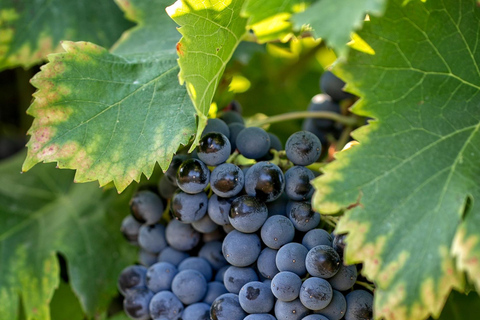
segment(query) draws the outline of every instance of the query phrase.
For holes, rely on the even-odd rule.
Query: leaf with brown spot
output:
[[[383,18],[371,16],[359,34],[376,51],[375,55],[351,51],[346,62],[340,63],[334,71],[347,82],[347,89],[361,97],[353,108],[353,112],[376,119],[352,134],[361,143],[337,155],[337,160],[326,166],[324,175],[315,180],[314,207],[322,213],[332,213],[346,208],[346,213],[337,226],[337,232],[348,232],[346,258],[349,263],[364,263],[364,274],[376,284],[375,299],[375,319],[426,319],[429,315],[438,316],[451,289],[464,290],[465,282],[463,268],[478,285],[480,271],[475,263],[480,257],[478,237],[480,228],[480,211],[477,203],[480,198],[480,168],[478,159],[480,154],[480,51],[479,42],[480,9],[473,0],[411,1],[406,4],[402,0],[390,1]],[[362,205],[355,206],[360,194]],[[457,268],[454,255],[459,256]]]
[[[60,40],[77,41],[81,40],[94,42],[102,46],[109,47],[116,41],[123,31],[130,27],[131,23],[124,19],[122,13],[113,1],[107,1],[85,0],[81,1],[43,0],[30,1],[22,0],[2,0],[0,8],[0,70],[20,66],[27,68],[44,60],[49,53],[61,51]]]
[[[98,180],[101,186],[113,181],[120,193],[133,181],[139,181],[142,174],[149,178],[157,161],[162,169],[167,169],[173,155],[181,145],[187,144],[195,129],[195,111],[184,87],[179,85],[177,76],[179,70],[176,59],[175,45],[179,38],[175,25],[164,11],[167,1],[157,0],[155,5],[141,1],[119,2],[127,10],[127,16],[138,21],[139,25],[127,32],[115,46],[113,54],[98,46],[85,42],[66,42],[62,44],[66,52],[48,56],[50,61],[32,80],[32,84],[39,89],[34,95],[35,99],[27,112],[36,118],[29,131],[28,154],[22,170],[28,170],[38,162],[57,162],[59,168],[76,169],[75,182],[82,182]],[[164,34],[159,40],[146,40]]]

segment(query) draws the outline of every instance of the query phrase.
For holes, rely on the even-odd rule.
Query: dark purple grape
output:
[[[202,137],[208,134],[208,133],[215,132],[220,133],[224,135],[228,138],[230,138],[230,133],[229,129],[227,125],[223,120],[216,118],[212,119],[208,119],[207,124],[203,132],[202,133]]]
[[[296,165],[307,166],[315,162],[319,157],[321,153],[322,145],[319,139],[312,133],[308,131],[300,131],[291,135],[286,142],[285,151],[288,159]]]
[[[285,192],[291,200],[298,201],[304,201],[310,199],[314,191],[314,189],[310,182],[310,181],[314,179],[314,175],[312,171],[306,167],[300,166],[294,166],[286,171],[285,176],[286,185],[285,186]]]
[[[245,190],[248,195],[256,197],[265,202],[271,202],[280,197],[284,190],[285,186],[285,178],[281,169],[273,163],[263,161],[255,164],[251,167],[248,170],[245,177]]]
[[[230,223],[235,229],[244,233],[251,233],[255,232],[261,228],[268,216],[267,208],[265,204],[254,197],[246,195],[244,195],[235,199],[232,203],[230,210],[229,219]]]
[[[159,196],[152,192],[147,190],[139,191],[132,197],[130,203],[130,207],[132,215],[136,220],[142,223],[149,224],[153,224],[157,223],[160,219],[164,210],[164,206],[162,201]]]
[[[346,295],[346,302],[347,306],[345,314],[345,320],[369,320],[373,319],[373,295],[365,290],[354,290]]]
[[[258,159],[264,156],[268,153],[270,146],[270,138],[268,134],[264,129],[256,127],[247,127],[241,131],[238,135],[236,140],[236,144],[237,148],[242,155],[247,158],[252,159]]]
[[[180,320],[184,307],[181,301],[170,291],[165,290],[159,292],[154,295],[150,302],[149,310],[151,316],[153,320]]]
[[[343,294],[337,290],[333,290],[333,296],[331,301],[328,305],[328,306],[320,310],[315,311],[315,313],[320,314],[324,316],[329,320],[338,320],[342,319],[345,314],[346,308],[346,300]]]
[[[322,278],[316,277],[310,277],[304,281],[301,287],[299,295],[300,300],[304,306],[311,310],[319,310],[324,308],[331,302],[333,295],[333,290],[331,286],[328,281]]]
[[[330,96],[326,94],[317,94],[312,98],[308,108],[309,111],[320,111],[331,112],[339,114],[341,113],[340,105],[332,100]],[[313,123],[314,121],[316,127],[321,130],[328,130],[332,128],[335,122],[329,119],[313,118]]]
[[[220,296],[212,303],[210,311],[210,316],[212,320],[242,320],[248,315],[241,307],[239,302],[239,298],[237,294],[227,293]]]
[[[132,215],[128,215],[123,219],[120,230],[129,243],[136,245],[138,245],[138,236],[139,230],[142,225],[142,224],[135,219]]]
[[[189,159],[188,155],[179,154],[181,155],[176,155],[173,157],[168,169],[165,173],[165,177],[175,186],[177,186],[176,176],[177,174],[178,169],[180,166],[185,160]]]
[[[221,164],[227,160],[231,153],[231,145],[229,139],[224,135],[220,133],[215,132],[211,132],[203,136],[199,142],[197,149],[197,155],[199,159],[209,166],[215,166]]]
[[[129,317],[135,320],[146,320],[150,319],[149,309],[149,305],[153,296],[154,296],[153,292],[145,287],[143,288],[138,288],[128,291],[123,302],[124,311]]]
[[[181,164],[178,170],[177,175],[177,184],[180,189],[185,192],[191,194],[199,193],[203,191],[208,184],[210,179],[210,172],[207,166],[201,161],[197,159],[188,159]]]
[[[194,194],[189,194],[181,191],[177,191],[174,195],[172,199],[171,206],[171,210],[174,217],[178,220],[184,223],[190,223],[201,220],[205,216],[207,212],[208,198],[205,192],[202,192]]]
[[[244,120],[242,116],[238,112],[232,111],[224,111],[226,112],[222,112],[219,118],[223,120],[227,125],[229,125],[233,123],[237,123],[244,124]]]
[[[136,288],[142,288],[146,287],[146,278],[147,268],[143,266],[136,265],[132,265],[127,267],[123,269],[118,278],[117,286],[121,294],[124,295],[130,290]]]
[[[335,234],[332,245],[335,250],[340,255],[338,256],[343,257],[346,244],[345,240],[347,235],[348,234],[343,234],[337,235]]]
[[[354,97],[355,96],[347,92],[343,91],[343,87],[345,86],[345,82],[336,76],[330,71],[326,70],[322,75],[320,79],[320,85],[321,91],[329,95],[334,101],[338,101]]]
[[[290,207],[290,209],[288,213],[288,217],[292,222],[296,230],[303,232],[306,232],[313,229],[317,227],[320,222],[320,214],[313,211],[309,202],[294,202]]]
[[[230,163],[225,163],[216,167],[212,172],[210,178],[210,185],[213,192],[219,196],[225,198],[232,197],[238,194],[243,189],[244,185],[244,176],[243,172],[237,165]]]
[[[311,249],[308,253],[305,261],[307,270],[310,275],[327,279],[332,277],[339,271],[341,263],[341,259],[335,250],[330,246],[324,245],[320,245]]]

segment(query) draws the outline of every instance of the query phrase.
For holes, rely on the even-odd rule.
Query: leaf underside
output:
[[[463,269],[480,289],[478,229],[480,231],[480,214],[475,199],[480,199],[480,168],[478,160],[480,152],[480,51],[478,47],[480,19],[480,13],[474,0],[421,1],[412,1],[405,5],[400,1],[391,2],[382,18],[371,17],[359,34],[376,51],[374,56],[352,50],[347,62],[339,65],[335,72],[348,83],[347,89],[362,98],[353,108],[354,113],[374,118],[369,124],[353,133],[360,145],[338,154],[337,160],[328,166],[325,174],[314,182],[317,190],[314,196],[314,206],[319,211],[332,213],[350,206],[337,227],[337,232],[348,232],[346,259],[349,263],[363,262],[365,275],[376,283],[375,300],[376,319],[424,319],[430,314],[438,316],[451,288],[464,289]],[[454,255],[459,256],[458,265],[455,265]]]
[[[0,9],[0,56],[0,70],[11,67],[22,66],[27,68],[46,59],[47,54],[61,51],[60,40],[69,40],[76,41],[81,40],[94,42],[102,46],[109,47],[116,41],[123,31],[130,27],[131,23],[124,19],[122,13],[113,1],[105,1],[87,0],[81,1],[39,0],[29,1],[21,0],[3,0]]]
[[[143,172],[147,178],[151,176],[156,162],[166,171],[173,155],[181,145],[187,144],[195,129],[195,112],[185,88],[178,84],[178,69],[175,52],[175,45],[179,37],[173,22],[161,8],[165,8],[167,2],[157,0],[154,7],[158,10],[148,10],[146,3],[139,1],[120,2],[120,6],[127,9],[127,17],[139,22],[138,26],[127,32],[115,46],[114,55],[94,44],[85,42],[66,42],[62,44],[66,52],[48,56],[50,61],[32,80],[32,84],[39,89],[34,95],[35,100],[27,112],[36,118],[29,132],[31,137],[28,143],[28,154],[23,167],[24,172],[39,162],[57,162],[59,168],[76,169],[75,182],[98,180],[101,186],[113,181],[120,193],[133,181],[139,181]],[[163,34],[161,40],[149,42],[145,39]]]
[[[24,307],[26,319],[50,319],[49,303],[59,282],[59,265],[55,254],[60,253],[66,257],[71,285],[86,313],[92,316],[105,311],[113,295],[117,294],[116,279],[119,272],[131,262],[132,254],[131,249],[123,244],[122,235],[118,231],[125,209],[112,211],[115,200],[126,209],[128,201],[126,194],[122,198],[112,191],[104,192],[94,184],[72,184],[72,172],[56,170],[53,165],[40,166],[20,176],[21,161],[25,155],[21,155],[0,164],[0,239],[0,319],[17,319],[20,299]]]
[[[180,68],[179,78],[182,84],[185,82],[189,94],[197,112],[198,119],[197,136],[191,148],[195,147],[206,124],[208,112],[215,92],[227,64],[246,31],[246,25],[247,19],[241,17],[240,14],[244,1],[232,1],[227,4],[223,1],[217,0],[205,1],[179,0],[167,8],[167,12],[176,23],[181,26],[178,30],[183,36],[177,45],[178,61]]]
[[[306,11],[295,14],[292,18],[294,25],[298,28],[307,25],[312,28],[313,35],[317,38],[321,38],[326,40],[328,45],[336,50],[340,53],[345,53],[347,48],[346,44],[350,39],[350,34],[361,27],[367,13],[377,15],[381,15],[385,8],[387,0],[350,0],[339,2],[335,0],[319,0],[311,6]]]
[[[276,40],[287,41],[292,33],[292,22],[289,20],[293,13],[305,10],[306,6],[312,2],[312,0],[285,0],[263,1],[247,0],[242,10],[242,16],[249,18],[249,26],[254,32],[259,43]]]

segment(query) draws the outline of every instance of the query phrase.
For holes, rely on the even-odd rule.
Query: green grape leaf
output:
[[[43,0],[28,1],[24,0],[4,0],[0,9],[0,70],[11,67],[20,66],[27,68],[44,60],[49,53],[61,51],[60,40],[67,40],[77,41],[81,40],[94,42],[109,48],[131,24],[123,18],[122,13],[113,1],[105,1],[87,0],[81,1]]]
[[[306,24],[314,30],[312,30],[315,37],[325,39],[330,46],[335,49],[341,54],[346,52],[346,45],[350,38],[350,34],[361,27],[365,18],[366,14],[381,15],[385,8],[387,0],[349,0],[340,2],[335,0],[320,0],[315,3],[305,11],[293,15],[292,19],[295,26],[299,28]]]
[[[125,244],[119,229],[122,218],[128,211],[128,192],[119,197],[113,190],[103,191],[94,184],[72,184],[72,171],[56,170],[53,165],[40,166],[27,173],[20,175],[21,161],[25,155],[21,154],[0,164],[0,243],[0,319],[17,319],[20,299],[25,310],[26,319],[50,319],[49,305],[55,290],[59,285],[59,265],[56,254],[61,253],[66,259],[71,286],[86,313],[92,316],[105,311],[113,295],[117,295],[116,280],[119,272],[133,260],[131,248]]]
[[[293,13],[304,11],[308,4],[309,4],[314,0],[285,0],[263,1],[247,0],[242,10],[242,16],[250,18],[248,23],[250,28],[253,30],[259,43],[263,43],[279,39],[282,41],[286,41],[292,33],[292,22],[289,20]]]
[[[479,208],[474,200],[480,199],[480,168],[478,162],[480,139],[480,69],[480,49],[477,45],[479,37],[480,13],[474,0],[412,1],[404,6],[402,0],[391,1],[383,18],[372,17],[359,34],[377,52],[374,56],[352,50],[346,62],[339,64],[335,72],[348,83],[346,89],[361,97],[352,112],[376,119],[353,133],[360,144],[338,154],[337,160],[326,167],[326,173],[315,181],[314,207],[321,212],[331,213],[347,207],[345,216],[339,222],[337,232],[348,232],[346,258],[349,263],[363,262],[365,275],[376,283],[375,300],[376,319],[424,319],[430,314],[438,316],[451,288],[463,290],[465,285],[463,273],[456,268],[452,250],[453,239],[457,233],[461,234],[457,250],[476,263],[480,257],[478,249]],[[478,265],[473,269],[465,268],[472,279],[479,283]]]
[[[216,0],[207,1],[177,0],[173,5],[167,8],[167,12],[176,23],[181,26],[178,30],[183,36],[177,45],[178,61],[180,68],[179,78],[181,83],[186,83],[187,90],[196,109],[198,118],[198,123],[196,139],[192,145],[192,149],[196,146],[207,121],[207,117],[212,100],[224,70],[246,31],[247,19],[241,17],[240,13],[244,0],[236,0],[228,2]]]
[[[39,89],[34,95],[35,100],[27,112],[35,118],[29,133],[31,138],[28,144],[29,150],[23,168],[24,172],[38,162],[58,162],[58,167],[78,170],[74,179],[78,182],[98,180],[101,186],[113,181],[120,193],[134,180],[139,182],[142,172],[148,178],[152,174],[156,161],[166,171],[173,155],[181,145],[187,144],[195,129],[195,112],[185,88],[178,84],[177,74],[179,70],[176,60],[175,45],[179,37],[173,22],[162,9],[162,16],[156,11],[149,12],[147,4],[131,1],[129,5],[128,17],[140,20],[139,26],[128,32],[115,47],[115,55],[93,44],[84,42],[63,42],[65,52],[48,56],[50,61],[30,82]],[[139,47],[135,46],[139,40],[164,32],[163,40],[148,42]],[[157,1],[156,5],[165,7],[165,1]]]
[[[63,281],[60,281],[59,285],[54,294],[51,300],[50,306],[50,310],[51,320],[62,320],[66,319],[71,320],[84,320],[85,316],[80,304],[77,298],[69,285]]]

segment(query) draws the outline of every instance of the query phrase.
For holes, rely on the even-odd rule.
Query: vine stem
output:
[[[344,116],[333,112],[321,111],[311,112],[313,111],[300,111],[298,112],[291,112],[273,116],[261,120],[253,121],[247,125],[250,126],[259,127],[263,125],[268,124],[297,119],[308,118],[320,118],[333,120],[348,126],[355,126],[358,120],[354,117]]]

